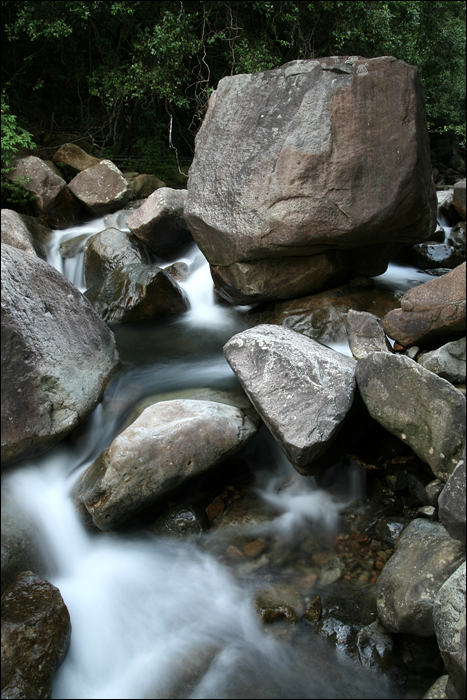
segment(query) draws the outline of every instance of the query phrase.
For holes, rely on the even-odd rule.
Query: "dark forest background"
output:
[[[389,54],[418,66],[424,87],[428,123],[431,134],[442,135],[451,151],[465,147],[465,1],[351,1],[193,2],[107,1],[2,1],[2,170],[8,167],[11,156],[23,147],[34,148],[34,154],[48,157],[63,141],[63,133],[96,155],[115,157],[116,162],[165,178],[176,165],[176,157],[189,159],[193,152],[194,138],[205,113],[209,96],[224,75],[273,69],[290,60],[337,55],[357,55],[369,58]]]

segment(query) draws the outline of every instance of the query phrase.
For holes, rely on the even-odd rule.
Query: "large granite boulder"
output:
[[[1,410],[2,442],[2,463],[10,463],[42,453],[63,437],[95,407],[101,397],[108,379],[118,365],[119,359],[113,335],[77,288],[49,264],[12,246],[4,245],[2,249],[2,335],[2,406]]]
[[[31,698],[46,699],[52,697],[52,682],[55,671],[63,660],[68,649],[71,632],[70,616],[59,590],[50,583],[29,571],[21,573],[1,597],[2,622],[1,627],[1,683],[2,698]]]
[[[34,196],[34,205],[38,215],[46,219],[49,224],[55,228],[63,229],[73,224],[79,215],[80,211],[79,205],[68,188],[64,179],[59,176],[41,159],[35,156],[30,156],[16,160],[14,169],[5,175],[9,180],[22,182],[24,188]]]
[[[464,543],[466,542],[466,456],[464,451],[463,455],[443,489],[439,497],[438,502],[439,518],[452,537]]]
[[[45,245],[49,240],[51,235],[51,229],[47,224],[40,220],[33,217],[18,214],[17,212],[9,209],[1,209],[1,243],[13,246],[46,260]]]
[[[397,341],[401,346],[408,347],[414,345],[425,346],[442,339],[450,340],[458,338],[466,332],[466,262],[450,272],[421,285],[414,287],[405,293],[401,300],[401,308],[389,312],[383,319],[383,324],[387,335]]]
[[[248,304],[253,273],[251,266],[258,260],[253,300],[279,298],[278,282],[268,268],[287,258],[309,259],[309,281],[312,286],[315,273],[314,255],[346,250],[345,272],[349,259],[356,274],[381,275],[398,244],[427,240],[436,228],[437,199],[431,180],[431,166],[422,90],[417,68],[388,56],[379,58],[337,57],[293,61],[276,70],[223,78],[210,99],[208,111],[196,139],[195,157],[190,168],[185,218],[200,248],[215,269],[215,281],[222,296],[233,297],[232,282]],[[302,271],[299,294],[307,294]],[[288,287],[288,298],[295,296]],[[289,263],[291,278],[294,264]]]
[[[107,275],[103,281],[86,290],[85,295],[89,300],[97,313],[108,323],[140,322],[160,318],[170,317],[184,312],[190,307],[186,294],[172,277],[164,272],[161,268],[144,264],[134,263],[114,270]]]
[[[261,325],[233,336],[224,347],[225,356],[253,405],[293,465],[301,474],[313,474],[313,462],[326,452],[338,433],[353,404],[355,389],[355,361],[296,332],[282,327],[270,325]]]
[[[184,207],[187,195],[186,190],[177,190],[167,187],[161,187],[152,193],[142,205],[129,216],[126,223],[131,232],[138,238],[153,252],[161,258],[167,258],[179,253],[192,241],[192,237],[184,218]]]
[[[381,352],[370,354],[358,361],[356,369],[356,378],[360,392],[370,414],[376,420],[387,430],[409,445],[420,458],[430,466],[436,476],[445,481],[449,478],[458,462],[465,445],[466,398],[447,381],[430,372],[408,357]]]
[[[138,174],[130,180],[128,181],[132,189],[135,199],[144,199],[148,197],[156,190],[167,186],[164,182],[154,175],[150,174]]]
[[[256,434],[259,422],[236,407],[209,401],[187,400],[174,400],[158,403],[149,407],[103,451],[91,466],[82,475],[73,489],[73,496],[78,505],[86,510],[95,525],[102,530],[117,529],[160,500],[182,483],[202,473],[235,453]]]
[[[453,539],[440,523],[419,518],[412,521],[396,544],[396,550],[384,567],[376,583],[377,605],[379,619],[389,632],[429,636],[435,633],[433,618],[433,606],[439,590],[444,583],[465,560],[465,549],[461,543]]]
[[[417,362],[427,369],[455,384],[462,384],[466,382],[466,338],[464,337],[457,341],[453,341],[444,345],[436,350],[424,353],[417,358]]]
[[[460,698],[466,697],[466,566],[465,561],[441,587],[434,601],[433,616],[436,635],[441,654],[446,668]]]
[[[454,207],[465,222],[466,216],[466,178],[454,184],[453,190],[453,194],[452,203]]]
[[[65,143],[55,153],[52,159],[55,163],[62,163],[65,171],[73,176],[74,176],[80,172],[98,164],[101,160],[92,156],[77,145],[73,143]]]
[[[130,264],[144,264],[149,262],[147,253],[144,247],[136,237],[118,229],[111,228],[106,229],[88,238],[84,246],[84,265],[86,286],[89,288],[104,281],[105,277],[111,272]]]
[[[122,208],[132,197],[132,191],[122,174],[115,164],[105,159],[99,163],[84,170],[75,176],[68,186],[71,191],[90,213],[97,217],[110,213]]]

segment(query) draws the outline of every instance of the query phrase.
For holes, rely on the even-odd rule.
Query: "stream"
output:
[[[216,529],[199,538],[174,539],[157,535],[145,528],[131,527],[116,533],[91,533],[82,526],[68,494],[76,479],[127,424],[136,404],[150,396],[170,398],[192,388],[242,392],[222,352],[223,343],[246,326],[243,309],[216,303],[207,262],[195,246],[184,258],[191,271],[188,281],[181,284],[189,298],[191,310],[171,321],[113,325],[123,368],[110,383],[99,406],[71,435],[39,458],[20,463],[3,478],[3,485],[32,517],[49,567],[47,578],[59,588],[70,613],[72,625],[71,645],[65,660],[56,673],[53,686],[53,698],[394,698],[403,696],[390,679],[339,656],[318,634],[275,634],[261,625],[253,603],[254,591],[271,581],[266,565],[243,564],[237,568],[226,565],[216,553]],[[354,499],[365,495],[365,473],[350,470],[331,491],[318,488],[314,479],[298,476],[264,426],[241,454],[254,476],[255,500],[275,513],[256,527],[255,537],[280,537],[289,547],[308,530],[332,538],[339,527],[340,512]],[[54,231],[46,259],[84,292],[83,254],[62,261],[58,244],[79,235],[89,236],[111,225],[125,230],[125,211],[64,231]],[[410,268],[392,265],[377,283],[400,291],[433,278]],[[348,346],[340,346],[335,348],[350,355]],[[163,267],[174,261],[154,261]]]

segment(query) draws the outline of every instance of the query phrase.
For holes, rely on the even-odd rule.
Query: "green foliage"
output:
[[[32,195],[24,189],[23,185],[27,184],[28,178],[23,178],[15,181],[11,181],[6,177],[14,168],[14,161],[19,149],[31,149],[35,147],[31,134],[17,123],[17,117],[11,113],[5,92],[2,92],[1,99],[1,184],[2,196],[8,200],[15,203],[24,204],[32,199]]]

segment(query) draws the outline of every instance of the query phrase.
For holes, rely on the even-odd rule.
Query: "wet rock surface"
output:
[[[350,349],[354,358],[358,360],[372,352],[392,352],[392,349],[387,339],[381,320],[376,316],[367,312],[359,312],[352,309],[348,312],[346,321],[347,331]]]
[[[466,382],[466,337],[459,340],[448,343],[433,351],[424,353],[417,358],[417,362],[427,369],[455,384],[461,384]]]
[[[58,588],[31,572],[24,572],[12,583],[2,596],[1,602],[2,614],[1,636],[2,686],[2,698],[50,698],[52,694],[52,681],[55,670],[63,660],[68,648],[71,631],[70,617]]]
[[[466,542],[466,477],[465,450],[462,456],[440,495],[438,500],[439,518],[452,537],[464,543]]]
[[[109,273],[130,264],[148,264],[148,255],[142,244],[132,235],[114,228],[108,228],[94,235],[87,239],[84,248],[84,256],[85,278],[87,289],[102,282]]]

